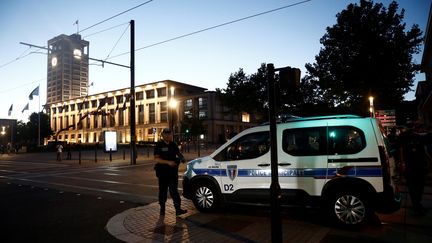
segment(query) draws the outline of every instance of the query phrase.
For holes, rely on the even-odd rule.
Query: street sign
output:
[[[392,127],[396,126],[396,115],[395,110],[376,110],[375,113],[375,117],[380,121],[382,126],[385,127]]]

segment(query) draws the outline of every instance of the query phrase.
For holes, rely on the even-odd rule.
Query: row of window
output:
[[[53,119],[54,131],[60,130],[67,127],[71,125],[77,124],[77,129],[90,128],[92,122],[93,124],[92,128],[99,128],[119,126],[125,125],[125,117],[124,112],[119,112],[117,122],[116,119],[116,112],[113,108],[108,114],[104,113],[101,115],[101,119],[99,119],[99,115],[90,115],[94,118],[86,117],[81,119],[82,116],[78,116],[82,123],[77,123],[75,115],[72,115],[69,120],[69,116],[61,117],[54,117]],[[144,113],[142,107],[138,113],[138,117],[137,124],[144,124]],[[149,124],[156,123],[156,112],[149,112],[148,122]],[[168,112],[161,112],[159,122],[162,123],[168,122]],[[56,122],[59,121],[59,123]],[[59,125],[59,127],[56,126]]]
[[[307,128],[287,129],[282,132],[282,145],[283,151],[292,156],[306,156],[329,155],[341,155],[354,154],[363,150],[366,146],[366,140],[363,131],[355,127],[349,126],[334,126],[330,127],[319,127]],[[267,153],[270,149],[270,136],[269,132],[258,132],[251,133],[239,138],[213,158],[218,161],[241,160],[257,158]]]

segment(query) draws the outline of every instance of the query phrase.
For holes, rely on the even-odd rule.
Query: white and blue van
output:
[[[345,225],[361,225],[375,212],[390,213],[399,209],[400,203],[398,190],[392,179],[394,163],[387,146],[386,139],[376,119],[350,115],[338,115],[316,117],[296,118],[277,124],[277,143],[279,183],[282,191],[281,204],[291,205],[318,202],[333,221]],[[192,200],[196,208],[202,212],[212,211],[225,202],[251,204],[266,204],[270,202],[271,169],[270,150],[270,134],[268,124],[244,130],[224,144],[207,157],[198,158],[189,162],[183,179],[183,196]]]

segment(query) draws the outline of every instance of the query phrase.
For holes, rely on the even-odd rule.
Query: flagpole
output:
[[[39,106],[38,111],[39,109],[38,116],[38,147],[40,147],[40,138],[41,140],[40,135],[41,135],[40,132],[40,111],[41,113],[40,109],[41,105],[40,107],[40,94],[38,95],[39,99],[39,103],[38,108]]]

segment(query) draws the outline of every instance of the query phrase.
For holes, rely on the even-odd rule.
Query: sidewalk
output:
[[[115,216],[108,222],[106,228],[109,233],[118,239],[127,242],[226,242],[271,242],[271,223],[269,214],[265,209],[258,215],[252,215],[247,212],[237,212],[230,210],[225,213],[221,212],[212,214],[206,214],[198,212],[190,200],[182,199],[182,207],[188,210],[187,214],[177,217],[172,206],[172,201],[167,201],[167,211],[165,216],[159,216],[159,206],[157,202],[148,205],[130,209]],[[319,242],[323,243],[346,242],[354,243],[359,242],[414,242],[419,243],[432,242],[432,176],[429,175],[422,204],[430,211],[424,216],[417,216],[410,208],[409,197],[404,186],[400,186],[403,194],[401,210],[389,215],[379,214],[377,223],[357,230],[343,230],[326,225],[322,219],[308,220],[293,218],[290,214],[282,213],[282,226],[284,242]],[[318,215],[313,213],[308,215],[314,217]]]
[[[179,217],[175,217],[175,212],[172,206],[172,201],[168,200],[166,216],[159,216],[159,206],[157,202],[148,205],[130,209],[113,217],[107,224],[106,228],[110,234],[119,239],[126,242],[237,242],[271,242],[270,218],[263,215],[254,216],[245,214],[202,214],[197,211],[190,200],[183,199],[182,203],[182,207],[188,210],[188,213]],[[330,230],[317,225],[283,220],[284,238],[290,239],[290,242],[319,242]]]

